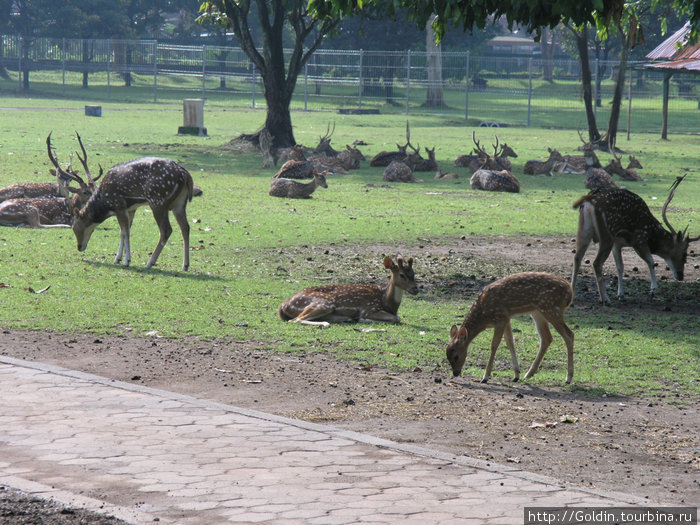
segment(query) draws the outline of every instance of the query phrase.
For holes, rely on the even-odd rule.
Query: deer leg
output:
[[[295,318],[289,320],[289,322],[298,322],[303,324],[314,325],[327,326],[330,324],[326,321],[313,321],[316,319],[332,314],[335,309],[333,306],[325,303],[317,302],[313,302],[305,307]]]
[[[372,312],[372,313],[365,318],[361,319],[360,318],[360,322],[365,321],[369,321],[386,322],[398,324],[400,323],[400,317],[389,312],[382,310]]]
[[[525,379],[532,377],[537,372],[545,354],[553,339],[551,332],[549,328],[547,319],[539,311],[531,314],[532,319],[535,323],[539,335],[540,341],[538,354],[525,375]]]
[[[617,293],[618,299],[622,298],[623,294],[623,288],[622,284],[624,268],[624,265],[621,252],[621,247],[615,244],[614,243],[612,250],[617,271],[618,281],[618,288]]]
[[[514,340],[510,320],[509,320],[506,325],[504,333],[506,344],[510,351],[513,365],[514,375],[513,381],[515,382],[519,381],[520,369],[515,351]]]
[[[650,275],[650,280],[651,282],[649,294],[651,298],[658,289],[658,282],[655,273],[653,255],[648,251],[642,251],[636,250],[639,256],[644,260],[648,267]],[[676,275],[673,266],[669,265],[674,273],[674,278]]]
[[[499,346],[505,330],[505,327],[508,321],[505,323],[500,323],[494,326],[494,332],[491,345],[490,355],[484,375],[480,383],[487,383],[488,379],[490,378],[497,348]]]
[[[152,207],[154,217],[159,228],[160,232],[160,238],[158,243],[149,260],[146,265],[147,269],[153,267],[172,232],[172,228],[169,221],[168,214],[169,213],[167,209],[163,210],[157,210]]]
[[[582,261],[588,247],[593,237],[593,231],[589,222],[588,224],[587,222],[582,209],[579,214],[579,221],[576,242],[576,250],[571,280],[572,287],[575,294],[577,275]]]
[[[186,208],[183,204],[182,208],[173,209],[173,213],[178,223],[182,234],[184,247],[184,253],[182,270],[187,271],[189,267],[189,242],[190,228],[186,214]]]
[[[567,376],[566,383],[570,384],[574,374],[574,332],[569,328],[564,319],[563,312],[558,316],[548,316],[548,320],[561,336],[564,341],[567,348]]]
[[[603,264],[608,257],[613,247],[613,243],[606,240],[601,239],[598,253],[593,263],[593,267],[601,302],[606,305],[610,305],[611,302],[605,289],[605,281],[602,269]]]
[[[128,211],[121,211],[116,214],[117,219],[120,226],[120,242],[118,251],[113,262],[117,264],[121,261],[125,251],[126,253],[123,265],[125,266],[129,266],[131,258],[130,245],[130,227],[131,223],[130,216],[133,217],[133,213]]]

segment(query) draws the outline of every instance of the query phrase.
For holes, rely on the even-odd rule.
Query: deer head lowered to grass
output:
[[[79,251],[84,251],[95,228],[109,217],[116,215],[121,231],[119,248],[114,260],[115,265],[124,258],[124,266],[128,266],[131,260],[130,239],[130,230],[136,209],[141,206],[149,205],[160,231],[160,239],[145,267],[150,268],[156,262],[172,231],[168,216],[171,210],[176,219],[182,234],[184,245],[184,255],[182,269],[187,270],[189,266],[189,234],[190,228],[186,215],[186,206],[193,196],[193,180],[188,171],[177,163],[169,159],[152,157],[147,157],[130,161],[110,168],[106,173],[101,183],[84,206],[74,214],[73,229],[76,236]]]
[[[571,383],[574,371],[573,357],[574,341],[574,334],[565,322],[564,313],[573,300],[573,290],[567,281],[559,277],[543,272],[524,272],[511,275],[491,283],[483,289],[470,309],[460,327],[453,325],[450,332],[450,341],[446,350],[447,358],[455,377],[461,374],[466,358],[469,345],[478,334],[489,328],[494,329],[489,360],[482,380],[485,384],[491,376],[496,351],[504,335],[511,354],[514,372],[514,381],[518,381],[520,370],[514,347],[514,342],[510,319],[516,315],[529,314],[535,323],[540,339],[539,351],[525,376],[526,380],[536,373],[547,350],[553,339],[548,324],[552,324],[563,339],[567,348],[567,372],[566,383]]]
[[[622,280],[624,268],[621,252],[623,247],[632,247],[635,251],[646,263],[649,269],[651,282],[650,295],[654,294],[658,287],[652,254],[662,257],[668,265],[675,279],[682,281],[689,243],[699,240],[700,236],[691,238],[687,234],[687,228],[681,232],[675,230],[667,219],[666,212],[679,184],[683,181],[684,177],[678,177],[672,186],[662,210],[662,218],[668,229],[667,231],[653,215],[642,198],[626,189],[614,188],[605,188],[590,192],[575,202],[573,208],[579,210],[579,218],[574,261],[571,283],[575,290],[577,274],[586,251],[591,241],[599,243],[599,249],[593,264],[593,268],[601,302],[610,305],[610,300],[606,292],[602,267],[612,250],[618,275],[618,298],[623,296]]]
[[[397,314],[404,291],[414,295],[418,293],[413,268],[413,259],[409,257],[405,262],[401,256],[397,256],[395,264],[389,256],[384,259],[384,267],[391,271],[391,278],[389,284],[385,286],[365,284],[346,284],[311,287],[301,291],[280,305],[278,312],[281,320],[306,324],[327,326],[332,322],[363,322],[371,321],[399,323],[400,319]]]

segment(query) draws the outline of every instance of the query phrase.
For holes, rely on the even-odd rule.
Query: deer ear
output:
[[[412,256],[411,258],[410,256],[407,261],[408,263],[408,267],[411,268],[412,268],[413,260]]]
[[[460,343],[461,342],[467,339],[467,331],[465,327],[461,327],[461,328],[458,335]]]
[[[390,270],[394,268],[395,265],[394,264],[390,257],[386,256],[383,261],[385,268],[390,269]]]
[[[451,328],[450,333],[450,338],[452,339],[456,338],[456,337],[458,333],[458,327],[455,325],[454,324]]]
[[[56,176],[56,170],[52,169],[49,169],[49,171],[52,176]]]

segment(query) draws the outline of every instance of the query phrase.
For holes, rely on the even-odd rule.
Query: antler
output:
[[[498,157],[499,155],[498,150],[499,140],[496,134],[495,136],[496,140],[496,144],[494,145],[493,143],[492,145],[494,149],[494,157]]]
[[[94,185],[95,182],[102,176],[103,172],[101,165],[99,165],[100,172],[96,178],[92,177],[87,164],[87,154],[83,144],[80,135],[76,130],[76,135],[78,139],[79,144],[84,156],[82,158],[79,153],[75,152],[83,166],[88,179],[89,183]]]
[[[76,181],[82,188],[87,186],[83,180],[76,173],[72,171],[70,166],[68,170],[63,170],[60,165],[55,155],[52,150],[51,143],[51,136],[52,132],[50,132],[46,139],[48,156],[52,163],[56,168],[58,173],[62,178]]]
[[[677,177],[670,189],[670,192],[668,196],[662,209],[662,217],[664,222],[669,229],[672,234],[676,236],[676,231],[671,225],[667,218],[666,214],[667,208],[674,196],[676,189],[680,183],[684,180],[685,176],[684,174],[682,177]]]
[[[411,148],[416,154],[419,154],[420,146],[421,145],[418,145],[418,149],[411,144],[410,139],[410,124],[408,120],[407,119],[406,134],[407,142],[407,146]]]
[[[321,137],[320,138],[319,142],[322,142],[327,140],[329,141],[335,130],[335,123],[333,120],[333,127],[332,131],[330,128],[331,124],[330,121],[327,126],[327,130],[325,135]]]
[[[475,150],[474,150],[477,155],[477,156],[482,157],[488,158],[489,156],[488,154],[483,148],[480,144],[480,142],[476,139],[475,135],[475,131],[473,131],[473,141],[476,146]]]

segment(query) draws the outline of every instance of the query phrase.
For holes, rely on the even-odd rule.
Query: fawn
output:
[[[510,319],[516,315],[530,314],[536,326],[540,339],[539,352],[525,375],[525,379],[535,375],[545,354],[553,339],[548,325],[551,323],[566,343],[568,362],[566,384],[571,383],[574,371],[573,357],[574,341],[574,333],[567,325],[563,315],[574,299],[571,285],[562,278],[544,272],[524,272],[511,275],[491,283],[483,289],[470,309],[460,327],[453,325],[450,332],[450,340],[446,352],[454,376],[460,376],[465,362],[469,345],[477,335],[488,328],[494,328],[489,360],[481,382],[486,383],[490,377],[493,366],[496,351],[504,335],[511,354],[514,372],[513,381],[518,381],[520,370],[515,351]]]

